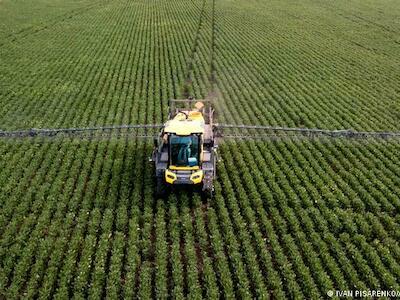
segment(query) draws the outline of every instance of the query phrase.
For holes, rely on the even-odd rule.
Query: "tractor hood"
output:
[[[201,113],[197,112],[185,112],[188,114],[188,118],[184,113],[178,113],[173,119],[166,122],[164,130],[165,133],[173,133],[177,135],[203,134],[205,127],[205,122],[203,117]]]

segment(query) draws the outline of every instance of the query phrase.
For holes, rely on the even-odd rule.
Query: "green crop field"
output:
[[[189,190],[172,193],[164,199],[155,197],[154,167],[148,160],[153,147],[153,140],[127,135],[111,134],[98,138],[65,136],[25,138],[0,138],[0,299],[33,298],[81,299],[86,298],[194,298],[324,299],[329,291],[364,290],[400,291],[400,139],[289,136],[275,136],[262,140],[225,139],[220,145],[214,198],[209,199]],[[0,130],[83,127],[110,125],[163,123],[167,119],[168,99],[192,95],[198,98],[215,98],[217,121],[222,123],[369,131],[400,131],[400,2],[396,0],[100,0],[0,0]]]

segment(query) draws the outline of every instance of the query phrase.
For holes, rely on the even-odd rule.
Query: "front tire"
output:
[[[169,190],[167,186],[162,177],[157,177],[156,188],[156,195],[158,198],[162,198],[166,196],[167,196]]]
[[[213,197],[214,192],[214,188],[211,184],[211,186],[205,186],[203,185],[202,189],[202,193],[205,198],[207,198],[212,199]]]

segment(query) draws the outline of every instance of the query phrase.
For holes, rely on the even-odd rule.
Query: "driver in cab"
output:
[[[182,145],[179,151],[177,159],[179,164],[184,165],[189,165],[189,159],[191,156],[191,145],[192,143],[190,139],[189,139],[187,143]]]

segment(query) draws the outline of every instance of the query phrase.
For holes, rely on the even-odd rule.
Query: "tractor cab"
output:
[[[205,122],[202,113],[199,111],[196,110],[192,111],[179,111],[174,118],[166,122],[163,132],[166,137],[166,143],[168,150],[168,166],[165,172],[165,182],[171,184],[196,184],[201,183],[203,175],[201,168],[202,164],[203,138],[205,127]]]
[[[193,103],[192,99],[186,100],[171,100],[179,103],[181,102],[193,104],[192,108],[188,107],[184,108],[175,108],[171,111],[170,105],[170,118],[164,125],[159,137],[156,142],[152,160],[155,162],[157,183],[157,193],[161,195],[170,187],[181,185],[192,185],[201,187],[204,190],[212,190],[212,182],[215,170],[214,153],[214,143],[212,135],[212,116],[204,112],[204,104],[200,102]],[[208,113],[212,114],[211,109]]]
[[[195,134],[187,136],[181,136],[174,134],[169,134],[169,155],[170,159],[169,163],[170,167],[175,169],[184,168],[190,168],[197,169],[199,168],[201,147],[201,134]]]

